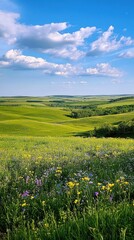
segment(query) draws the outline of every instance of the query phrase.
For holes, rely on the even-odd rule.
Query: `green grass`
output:
[[[128,99],[126,99],[115,102],[108,103],[100,105],[99,106],[99,107],[104,108],[110,107],[121,106],[126,105],[130,105],[134,104],[134,98],[130,99],[132,98]]]
[[[70,111],[68,108],[66,109],[62,107],[61,108],[57,107],[53,107],[47,106],[52,103],[50,102],[55,99],[62,100],[62,98],[46,97],[47,98],[1,98],[0,109],[0,134],[3,135],[38,136],[72,136],[78,133],[94,129],[94,127],[100,127],[105,123],[109,123],[114,125],[118,124],[118,122],[126,120],[130,120],[134,118],[134,112],[113,115],[101,116],[97,116],[78,119],[72,119],[69,117]],[[64,102],[70,102],[71,105],[75,105],[80,104],[87,104],[91,103],[92,104],[96,102],[96,104],[105,100],[106,104],[104,106],[110,105],[107,104],[108,98],[101,97],[97,98],[98,97],[92,98],[80,98],[63,98]],[[34,103],[32,107],[30,102],[27,101],[43,101],[38,103]],[[8,105],[3,105],[6,103],[11,103]],[[116,102],[111,104],[118,104]],[[5,100],[5,103],[1,102]],[[119,102],[122,104],[122,101]]]
[[[92,138],[88,139],[69,137],[71,138],[59,137],[34,137],[4,136],[0,138],[0,189],[1,203],[0,214],[0,235],[1,239],[16,240],[77,240],[85,240],[90,239],[96,240],[100,239],[109,240],[131,240],[134,234],[133,224],[134,210],[134,203],[133,199],[134,193],[133,173],[134,167],[133,161],[134,155],[134,140],[126,139],[98,139]]]

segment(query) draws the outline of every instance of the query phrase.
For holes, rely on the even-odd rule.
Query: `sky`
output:
[[[133,15],[134,4],[134,0],[53,0],[0,0],[0,96],[37,96],[60,95],[89,95],[134,94],[134,13]]]

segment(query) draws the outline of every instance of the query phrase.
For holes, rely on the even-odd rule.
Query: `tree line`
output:
[[[118,125],[114,126],[110,124],[106,123],[103,126],[96,128],[93,130],[81,133],[80,134],[79,136],[77,133],[77,136],[90,137],[99,137],[97,138],[105,137],[126,138],[134,138],[134,119],[133,119],[129,121],[121,121]]]
[[[81,118],[95,116],[109,115],[114,114],[125,113],[129,112],[134,111],[134,105],[124,105],[122,106],[117,106],[109,108],[102,109],[104,108],[91,107],[87,109],[86,107],[86,109],[72,110],[70,116],[72,118]]]

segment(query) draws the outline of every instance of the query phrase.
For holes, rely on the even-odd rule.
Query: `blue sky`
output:
[[[130,0],[113,0],[109,1],[105,0],[63,0],[48,0],[27,0],[0,0],[0,96],[39,96],[64,94],[67,95],[90,95],[113,94],[134,94],[134,18],[133,13],[134,5],[134,1]]]

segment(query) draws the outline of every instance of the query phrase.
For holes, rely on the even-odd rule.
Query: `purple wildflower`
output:
[[[29,196],[29,191],[28,192],[27,190],[20,195],[23,197],[25,197]]]
[[[99,192],[95,192],[94,194],[94,198],[97,198],[99,194]]]
[[[35,181],[37,186],[42,186],[42,180],[40,179],[36,179],[36,181]]]

